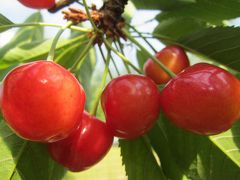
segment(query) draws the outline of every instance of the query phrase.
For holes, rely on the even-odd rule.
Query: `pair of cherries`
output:
[[[64,68],[50,61],[36,61],[18,67],[11,71],[5,78],[1,87],[1,107],[2,113],[6,122],[15,133],[21,137],[28,140],[48,143],[49,152],[54,159],[73,171],[80,171],[86,169],[101,160],[111,147],[113,140],[113,136],[104,123],[85,112],[83,112],[86,98],[85,93],[81,85],[75,77],[68,71]]]
[[[144,68],[145,74],[154,80],[158,84],[166,84],[160,95],[160,101],[162,110],[171,122],[180,127],[188,131],[203,135],[211,135],[220,133],[231,128],[232,124],[238,120],[240,116],[240,84],[237,78],[225,70],[213,65],[205,63],[199,63],[189,67],[189,61],[183,49],[177,46],[168,46],[155,55],[168,68],[178,76],[172,79],[158,66],[150,59],[145,64]]]

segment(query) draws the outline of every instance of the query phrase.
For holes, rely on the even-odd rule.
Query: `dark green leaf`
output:
[[[189,133],[176,127],[170,123],[167,119],[162,116],[158,124],[153,129],[149,134],[150,139],[152,144],[160,159],[163,170],[167,176],[171,179],[183,179],[183,177],[190,179],[194,179],[223,180],[227,179],[236,180],[240,177],[240,170],[236,162],[240,163],[239,162],[240,151],[239,150],[237,137],[239,136],[238,125],[237,125],[227,132],[210,138]],[[238,132],[234,134],[233,130]]]
[[[147,141],[143,138],[139,138],[139,139],[132,141],[120,140],[121,154],[123,162],[125,166],[126,172],[129,180],[152,180],[159,179],[157,180],[166,179],[162,171],[154,157],[153,153]]]
[[[189,160],[191,165],[192,154],[191,150],[183,151],[186,149],[181,149],[186,147],[195,148],[195,144],[190,146],[186,145],[186,144],[182,138],[183,133],[178,133],[178,129],[174,128],[165,128],[165,123],[163,123],[163,119],[161,116],[159,123],[152,129],[148,135],[149,138],[152,146],[160,159],[161,164],[163,171],[169,179],[176,180],[183,179],[187,173],[188,170]],[[180,153],[181,157],[179,159],[178,156],[179,151],[183,153]],[[169,133],[165,132],[168,130],[173,133]],[[191,138],[191,136],[184,136],[187,138]],[[171,139],[170,140],[171,136],[171,135],[175,137]],[[176,137],[175,135],[176,132]],[[180,163],[182,164],[177,164]]]
[[[194,18],[215,24],[221,24],[223,20],[227,20],[239,17],[240,9],[240,4],[238,0],[227,0],[229,1],[223,0],[199,0],[194,3],[192,3],[186,4],[180,7],[178,7],[169,11],[166,11],[160,14],[158,18],[162,20],[170,18],[186,17],[190,18]]]
[[[227,152],[225,150],[221,151],[221,149],[215,146],[217,144],[215,144],[210,141],[206,139],[201,143],[201,149],[197,157],[197,169],[199,174],[201,178],[202,179],[217,180],[215,179],[222,180],[230,179],[233,180],[238,180],[240,177],[240,168],[233,161],[228,158],[228,154],[224,154]],[[224,142],[219,143],[225,146],[228,146],[228,141],[229,140],[225,139],[225,142]],[[237,147],[238,151],[238,155],[234,156],[236,157],[240,155],[239,150]],[[231,148],[234,148],[238,145],[234,144]],[[234,138],[236,137],[231,137]],[[231,141],[234,139],[230,140]]]
[[[194,0],[132,0],[136,7],[140,9],[152,9],[167,10],[177,8],[182,6],[182,5],[194,2]]]
[[[172,18],[165,20],[161,20],[160,19],[159,24],[156,28],[155,27],[154,34],[160,34],[170,38],[177,39],[183,36],[193,32],[197,31],[206,27],[207,26],[205,22],[195,19],[194,19],[190,17],[185,17],[187,18]]]
[[[240,28],[228,27],[219,27],[215,28],[210,28],[202,30],[199,31],[186,36],[178,41],[178,42],[186,48],[196,53],[223,64],[228,66],[234,69],[239,71],[240,69]]]

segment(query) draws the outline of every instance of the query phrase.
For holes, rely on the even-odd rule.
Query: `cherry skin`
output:
[[[153,125],[157,119],[160,111],[159,94],[156,84],[149,78],[145,76],[139,75],[124,75],[114,79],[108,84],[103,93],[101,98],[101,102],[106,118],[107,125],[109,126],[115,136],[122,138],[129,139],[133,139],[138,137],[146,133]]]
[[[81,118],[84,108],[86,96],[82,87],[75,77],[71,73],[61,66],[49,61],[37,61],[30,63],[18,67],[12,70],[5,78],[3,82],[3,92],[1,106],[4,119],[13,131],[21,137],[27,140],[45,142],[52,142],[65,138],[75,129],[79,126],[79,119]]]
[[[1,113],[1,108],[2,100],[3,90],[3,86],[1,82],[0,84],[0,111]]]
[[[73,133],[67,138],[63,140],[49,144],[48,147],[49,152],[52,158],[73,172],[77,172],[85,170],[99,162],[107,153],[110,149],[112,145],[113,141],[113,136],[106,124],[102,122],[93,116],[90,115],[85,111],[81,119],[82,123],[77,130]]]
[[[180,73],[182,70],[189,66],[189,61],[187,56],[184,50],[180,47],[175,45],[171,45],[166,47],[160,51],[155,55],[157,59],[161,62],[168,68],[173,72],[176,74]],[[168,82],[171,78],[169,75],[162,70],[160,66],[150,59],[148,59],[144,65],[144,71],[146,75],[147,76],[154,80],[155,83],[158,84],[164,84]]]
[[[228,72],[216,66],[204,63],[198,63],[186,69],[175,78],[169,81],[169,82],[163,90],[160,97],[162,109],[166,116],[176,125],[189,131],[204,135],[210,135],[217,134],[230,129],[232,125],[240,116],[240,84],[237,78]]]
[[[18,0],[20,3],[28,7],[36,9],[48,9],[52,8],[55,4],[55,0]]]

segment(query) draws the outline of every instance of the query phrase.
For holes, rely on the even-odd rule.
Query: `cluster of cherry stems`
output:
[[[240,85],[238,79],[227,71],[214,65],[204,63],[200,63],[190,66],[189,61],[184,49],[176,45],[166,47],[147,60],[144,66],[144,75],[129,74],[120,76],[111,80],[100,95],[101,103],[106,119],[106,124],[84,110],[86,96],[83,88],[76,78],[66,69],[52,61],[46,61],[42,60],[22,65],[12,70],[4,79],[1,88],[1,111],[6,122],[17,135],[27,140],[48,143],[48,149],[52,158],[70,170],[75,172],[85,170],[100,161],[107,153],[112,145],[114,136],[123,139],[135,139],[147,133],[157,121],[161,109],[171,122],[179,127],[189,131],[203,135],[212,135],[228,130],[240,115]],[[54,2],[49,0],[42,1],[20,0],[25,5],[36,8],[50,8]],[[164,89],[160,92],[157,85],[164,85]],[[137,44],[134,39],[128,36],[130,40]],[[49,60],[53,57],[51,53]]]

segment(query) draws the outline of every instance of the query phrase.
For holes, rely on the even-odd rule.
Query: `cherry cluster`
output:
[[[228,72],[216,66],[204,63],[201,63],[188,67],[174,78],[171,79],[160,67],[150,59],[146,63],[144,69],[147,76],[130,74],[117,77],[108,84],[102,94],[101,98],[101,102],[106,118],[106,123],[102,122],[95,117],[84,111],[86,96],[82,86],[72,74],[61,66],[50,61],[37,61],[20,66],[12,70],[4,79],[2,87],[1,102],[1,107],[4,118],[6,122],[16,134],[23,138],[28,140],[49,143],[48,148],[52,158],[72,171],[82,171],[95,164],[103,158],[111,147],[113,140],[113,136],[125,139],[134,139],[148,132],[155,123],[158,117],[161,107],[164,112],[174,124],[189,131],[204,135],[216,134],[231,128],[231,125],[239,118],[240,112],[240,85],[238,80]],[[176,74],[190,64],[183,49],[177,46],[168,46],[155,55],[169,68]],[[160,93],[156,84],[161,84],[169,81]]]
[[[173,45],[165,47],[154,56],[176,76],[172,77],[168,74],[152,59],[147,60],[144,66],[145,75],[137,75],[133,74],[123,75],[111,80],[102,93],[101,98],[101,103],[106,119],[106,124],[84,110],[86,99],[85,91],[77,79],[67,70],[61,66],[51,61],[41,60],[25,64],[15,68],[4,78],[1,88],[0,101],[1,111],[6,122],[17,135],[27,140],[48,143],[48,150],[53,159],[74,172],[85,170],[100,161],[107,153],[112,145],[114,136],[123,139],[135,139],[147,133],[157,121],[161,109],[170,121],[179,127],[189,131],[203,135],[210,135],[220,133],[229,129],[240,116],[240,84],[238,79],[227,71],[214,65],[204,63],[200,63],[190,66],[188,58],[184,50],[180,46]],[[24,4],[30,6],[28,2],[36,2],[36,8],[49,8],[52,4],[46,4],[50,0],[44,1],[19,0]],[[158,85],[164,86],[163,90],[159,90]]]

